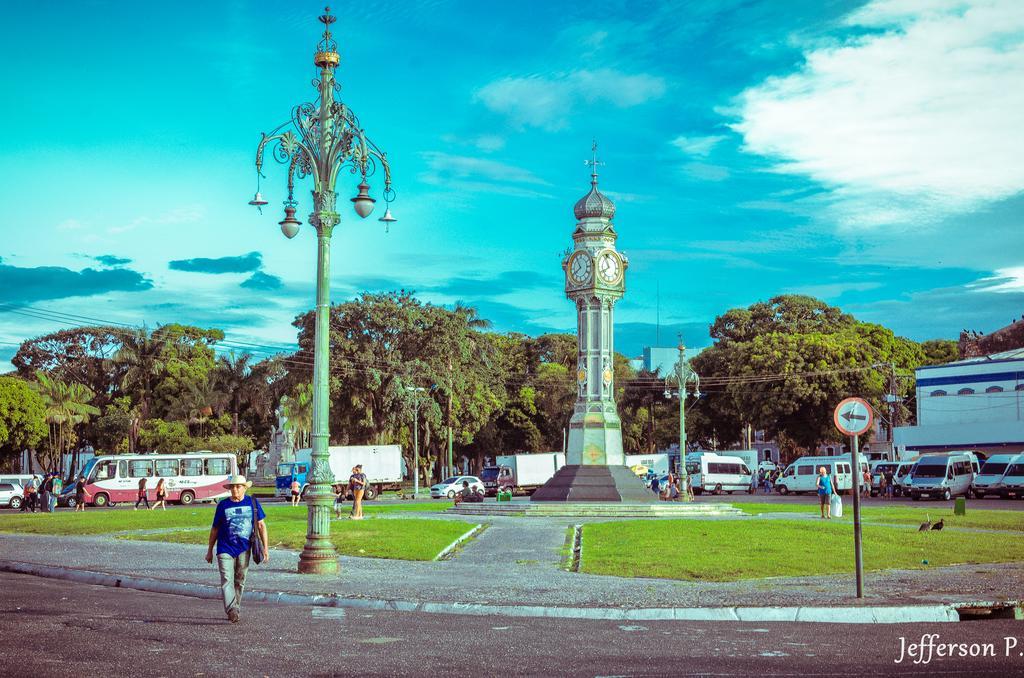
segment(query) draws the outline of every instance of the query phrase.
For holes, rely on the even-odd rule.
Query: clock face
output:
[[[591,278],[593,270],[593,263],[591,257],[587,254],[582,252],[574,255],[571,260],[569,266],[569,274],[573,281],[577,283],[583,283],[588,282]]]
[[[613,253],[607,252],[602,254],[598,262],[598,268],[601,276],[607,283],[615,282],[621,277],[622,271],[622,267],[620,259]]]

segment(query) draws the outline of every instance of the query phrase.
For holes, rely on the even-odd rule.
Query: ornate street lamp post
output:
[[[359,176],[358,194],[351,200],[358,216],[365,218],[372,212],[375,200],[369,195],[368,177],[373,176],[379,164],[384,173],[384,199],[388,206],[394,198],[387,156],[366,137],[357,117],[343,102],[334,99],[340,88],[333,73],[341,60],[329,28],[336,20],[327,7],[319,20],[324,26],[324,33],[313,58],[320,75],[313,83],[319,94],[317,101],[301,103],[293,107],[290,119],[262,137],[256,154],[257,192],[250,204],[261,208],[268,203],[258,191],[265,150],[270,147],[273,158],[288,167],[287,178],[288,196],[284,203],[285,217],[280,223],[283,234],[290,239],[297,234],[301,223],[295,217],[297,204],[293,196],[295,178],[313,178],[313,210],[308,219],[318,235],[313,387],[312,481],[306,499],[308,507],[307,536],[298,565],[299,573],[330,574],[338,571],[336,552],[329,538],[333,475],[328,463],[329,363],[329,293],[330,237],[340,218],[336,208],[335,186],[343,169]],[[394,220],[388,207],[380,220],[387,226]]]
[[[685,488],[688,477],[688,472],[686,468],[686,441],[685,416],[686,384],[690,381],[695,382],[696,390],[696,396],[700,397],[700,382],[699,375],[690,367],[685,358],[685,346],[680,333],[678,346],[679,356],[675,370],[675,374],[679,388],[678,392],[674,393],[669,390],[665,391],[665,398],[678,397],[679,401],[680,425],[679,436],[680,458],[680,467],[679,471],[680,485]],[[688,500],[689,494],[685,493],[684,500]]]

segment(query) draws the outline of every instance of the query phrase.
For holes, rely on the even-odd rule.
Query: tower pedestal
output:
[[[531,502],[599,502],[603,503],[618,502],[641,504],[653,504],[658,502],[658,497],[646,487],[636,475],[625,466],[591,465],[565,465],[547,483],[533,493]]]
[[[609,404],[599,402],[592,404],[582,403],[570,420],[565,462],[569,465],[624,465],[625,461],[622,442],[621,421],[616,412],[614,402]],[[595,411],[579,411],[588,408]]]

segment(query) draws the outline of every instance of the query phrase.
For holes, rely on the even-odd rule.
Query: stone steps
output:
[[[671,503],[645,504],[579,502],[544,502],[540,503],[526,502],[489,502],[481,504],[466,503],[450,508],[446,512],[461,515],[488,516],[567,517],[630,517],[643,518],[666,517],[699,517],[743,515],[741,510],[729,504],[714,503],[709,504]]]

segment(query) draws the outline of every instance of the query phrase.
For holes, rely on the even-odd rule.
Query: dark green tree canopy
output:
[[[42,397],[30,385],[19,377],[0,377],[0,456],[16,455],[25,449],[34,448],[47,436],[48,430],[46,414],[46,405]]]

